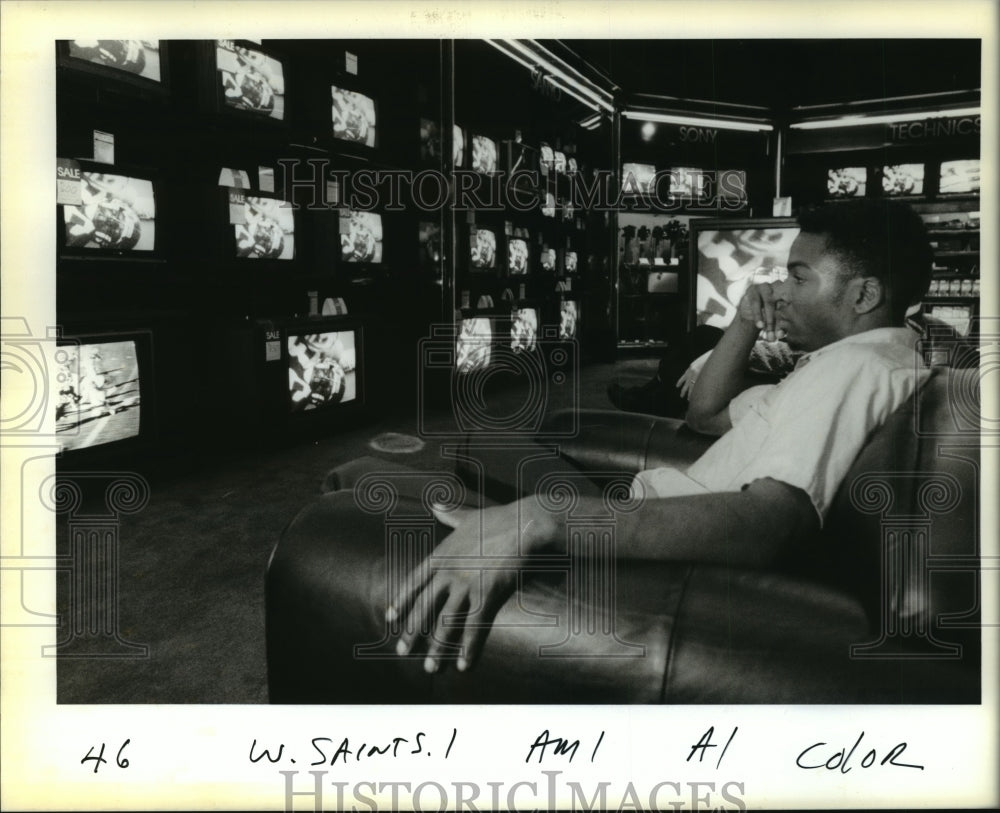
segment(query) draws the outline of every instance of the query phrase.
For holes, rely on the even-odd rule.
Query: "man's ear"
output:
[[[854,309],[857,314],[868,314],[886,301],[886,292],[882,282],[879,278],[872,276],[861,277],[856,280],[857,285],[855,289]]]

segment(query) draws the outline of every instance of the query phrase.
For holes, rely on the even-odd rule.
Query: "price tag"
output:
[[[245,195],[244,191],[237,189],[230,189],[228,194],[229,202],[229,222],[233,225],[241,225],[246,223],[246,218]]]
[[[281,357],[281,341],[265,341],[265,362],[279,361]]]
[[[77,162],[71,159],[57,158],[57,204],[82,206],[82,189],[80,168]]]

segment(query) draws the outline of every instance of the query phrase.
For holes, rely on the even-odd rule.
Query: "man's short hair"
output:
[[[877,276],[885,289],[892,318],[901,324],[909,306],[920,302],[928,289],[932,273],[933,255],[925,225],[919,215],[909,206],[901,201],[884,199],[880,200],[854,200],[834,203],[803,211],[798,219],[802,232],[814,234],[826,234],[827,238],[826,250],[841,261],[850,276]]]

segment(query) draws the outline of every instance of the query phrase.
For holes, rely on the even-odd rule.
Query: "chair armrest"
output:
[[[685,468],[695,461],[714,442],[715,438],[694,432],[681,420],[610,410],[578,410],[575,414],[567,409],[552,414],[546,421],[543,431],[554,434],[564,432],[574,419],[579,421],[579,431],[575,436],[558,441],[562,455],[586,471],[614,470],[635,473],[647,469],[665,466]]]

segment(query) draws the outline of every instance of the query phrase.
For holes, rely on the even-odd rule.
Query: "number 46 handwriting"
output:
[[[99,753],[95,755],[93,745],[89,750],[86,756],[81,759],[81,766],[89,761],[94,761],[93,773],[97,774],[101,765],[108,763],[104,756],[106,747],[106,743],[101,743]],[[119,749],[115,759],[117,766],[122,769],[127,769],[129,766],[129,760],[123,756],[126,746],[130,744],[130,739],[126,739]]]

